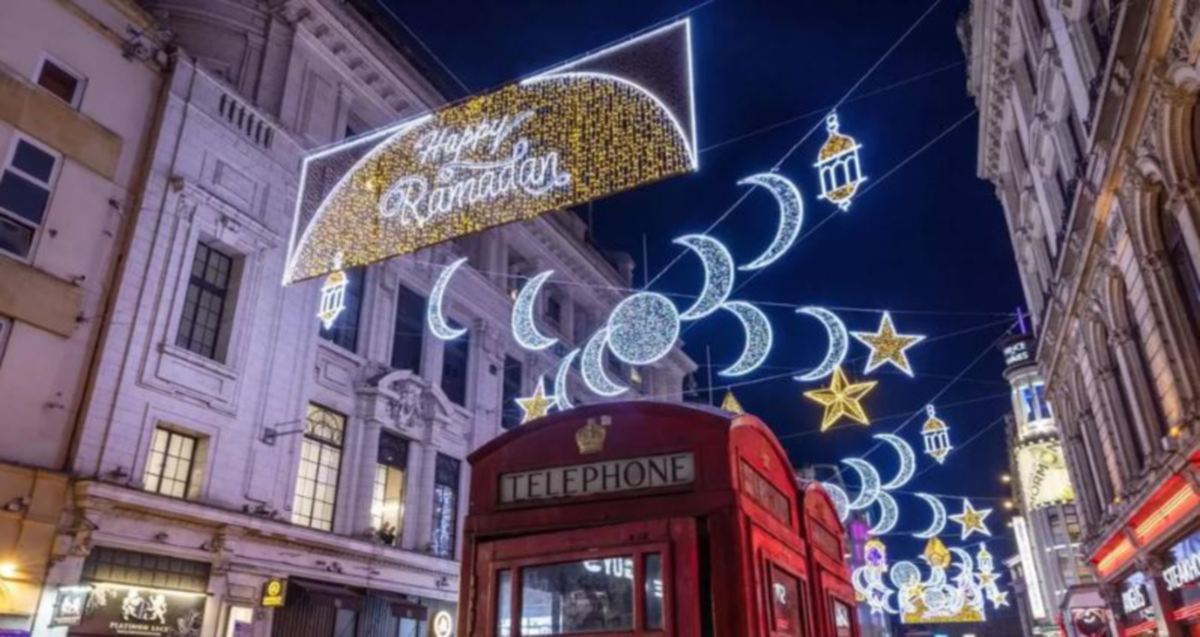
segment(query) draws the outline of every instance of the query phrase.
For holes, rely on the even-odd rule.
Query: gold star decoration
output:
[[[900,334],[896,332],[890,313],[885,311],[882,316],[880,325],[876,333],[864,332],[852,332],[853,337],[871,349],[871,353],[863,374],[870,373],[887,362],[909,376],[913,377],[913,372],[905,351],[923,340],[926,336]]]
[[[995,573],[985,572],[981,572],[977,574],[981,588],[987,588],[992,585],[997,581],[997,576]]]
[[[803,395],[825,407],[821,428],[823,433],[844,416],[864,425],[870,425],[869,420],[860,402],[863,397],[877,385],[876,381],[850,383],[840,366],[834,370],[829,388],[806,391]]]
[[[963,513],[949,516],[951,520],[961,525],[961,540],[967,540],[973,533],[978,532],[983,535],[987,536],[991,536],[991,532],[987,527],[984,520],[992,513],[992,509],[975,509],[970,501],[964,498]]]
[[[536,387],[532,395],[528,397],[518,398],[514,400],[522,410],[522,416],[521,425],[545,416],[556,401],[555,397],[547,395],[545,389],[545,381],[544,377],[539,377]]]

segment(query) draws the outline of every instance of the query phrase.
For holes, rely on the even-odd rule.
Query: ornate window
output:
[[[146,467],[144,485],[146,491],[178,498],[193,497],[193,478],[196,473],[196,463],[199,441],[196,437],[157,426],[154,433],[149,460]]]
[[[332,531],[338,485],[346,416],[315,404],[309,404],[301,450],[301,457],[295,494],[292,510],[292,523],[327,531]]]
[[[453,402],[462,406],[466,405],[470,343],[470,333],[468,332],[453,340],[444,342],[444,349],[441,387],[446,396]],[[448,323],[456,329],[463,327],[452,319]]]
[[[521,396],[523,377],[523,367],[520,361],[510,356],[505,355],[504,362],[503,387],[501,413],[502,413],[501,426],[505,429],[511,429],[519,425],[522,419],[522,411],[515,401]]]
[[[372,518],[372,527],[387,544],[396,545],[400,543],[404,521],[404,507],[408,446],[407,440],[386,432],[380,432],[375,481],[371,512]]]
[[[455,554],[459,489],[460,461],[439,453],[436,457],[435,473],[432,540],[431,547],[433,555],[452,560]]]
[[[423,297],[403,286],[397,288],[397,302],[391,358],[391,366],[395,369],[411,370],[413,374],[418,374],[420,370],[424,329],[424,310],[426,302]]]
[[[221,333],[229,327],[225,320],[230,291],[233,268],[233,259],[206,243],[199,242],[196,248],[186,293],[179,329],[175,345],[216,361],[219,357],[219,345],[227,334]]]
[[[1200,278],[1193,263],[1181,228],[1174,214],[1164,209],[1161,214],[1164,246],[1176,287],[1182,299],[1188,324],[1194,328],[1200,324]]]

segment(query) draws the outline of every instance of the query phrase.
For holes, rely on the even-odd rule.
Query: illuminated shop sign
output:
[[[207,597],[200,593],[189,593],[132,586],[109,584],[93,584],[82,617],[72,632],[90,635],[119,636],[170,636],[199,635],[203,622]]]
[[[1149,596],[1148,588],[1149,580],[1142,572],[1135,572],[1120,584],[1122,619],[1124,625],[1132,629],[1137,629],[1156,619]]]
[[[691,484],[695,478],[694,457],[690,452],[664,455],[607,461],[504,474],[500,475],[500,503],[511,503],[534,500],[584,496]]]
[[[1167,565],[1162,575],[1170,596],[1176,619],[1183,620],[1185,615],[1189,622],[1195,622],[1200,610],[1200,550],[1200,532],[1195,532],[1173,546],[1166,557]]]
[[[573,206],[662,179],[694,171],[698,166],[692,95],[689,21],[683,20],[507,86],[305,158],[285,284],[408,253],[470,233]]]
[[[1021,336],[1016,339],[1004,344],[1002,350],[1006,366],[1010,368],[1030,363],[1033,359],[1033,342],[1031,338],[1027,336]]]
[[[91,593],[91,586],[70,586],[60,587],[57,592],[53,613],[49,623],[49,627],[76,626],[82,621],[84,611]]]

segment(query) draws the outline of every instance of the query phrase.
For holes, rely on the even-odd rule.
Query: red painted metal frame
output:
[[[665,630],[618,633],[622,635],[698,636],[706,623],[716,636],[833,637],[832,597],[855,606],[844,556],[843,531],[823,490],[813,484],[800,491],[785,453],[769,429],[756,418],[679,405],[638,402],[585,406],[525,425],[486,444],[470,456],[472,479],[464,541],[458,634],[473,637],[495,637],[496,575],[500,568],[511,568],[513,635],[519,634],[519,569],[525,566],[653,551],[663,553]],[[501,474],[681,452],[694,454],[695,482],[680,486],[508,504],[498,502]],[[802,613],[800,632],[771,632],[771,570],[777,566],[797,579]],[[610,418],[602,451],[582,454],[575,435],[588,421]],[[639,623],[644,615],[640,590],[634,612]],[[824,547],[818,551],[808,537],[817,532]],[[642,559],[635,562],[635,583],[641,581]],[[711,609],[710,617],[701,617],[702,609]],[[710,588],[702,600],[703,583]]]

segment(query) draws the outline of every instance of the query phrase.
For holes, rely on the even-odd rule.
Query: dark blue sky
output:
[[[862,454],[875,445],[870,434],[894,430],[940,391],[1005,330],[1004,319],[1021,301],[1008,234],[991,186],[975,177],[977,120],[973,117],[889,177],[881,177],[973,109],[955,25],[966,1],[945,0],[839,110],[843,130],[863,143],[862,161],[871,188],[844,214],[815,199],[817,184],[812,165],[825,130],[814,133],[780,171],[798,183],[806,199],[805,231],[836,215],[735,296],[748,300],[848,308],[891,308],[899,330],[936,337],[977,327],[971,332],[919,345],[910,354],[918,377],[876,373],[879,385],[864,403],[876,423],[816,434],[822,409],[801,396],[808,387],[785,377],[736,388],[740,401],[774,427],[797,466]],[[643,234],[649,242],[649,273],[656,274],[680,251],[670,240],[684,234],[703,231],[743,193],[736,180],[769,169],[929,6],[929,2],[749,2],[718,0],[692,12],[699,146],[706,148],[807,112],[817,114],[702,153],[700,172],[599,201],[594,207],[595,233],[603,246],[624,250],[641,260]],[[494,87],[646,28],[698,4],[633,0],[487,3],[445,0],[430,3],[392,2],[395,13],[474,92]],[[907,489],[972,496],[976,505],[996,508],[988,522],[996,536],[1006,533],[999,498],[1006,494],[997,477],[1006,469],[1002,422],[951,455],[943,468],[918,455],[921,474]],[[991,350],[935,401],[959,445],[1009,411],[998,352]],[[771,307],[777,342],[767,365],[748,380],[809,368],[821,357],[825,343],[820,324],[785,307]],[[778,217],[772,198],[756,192],[713,232],[744,262],[765,248]],[[685,334],[687,351],[702,364],[709,345],[718,370],[736,358],[743,344],[733,317],[713,315]],[[689,255],[652,286],[658,291],[695,293],[701,276],[698,263]],[[929,515],[920,501],[902,494],[900,531],[924,528]],[[878,312],[838,310],[851,330],[875,330]],[[903,536],[888,538],[895,558],[911,558],[922,545]],[[888,478],[896,462],[885,446],[868,456]],[[925,418],[916,416],[900,431],[920,453],[919,427]],[[863,347],[852,344],[850,374],[861,378]],[[871,92],[932,71],[939,71],[894,88]],[[1006,542],[993,550],[999,557],[1010,552]],[[962,502],[950,500],[947,507],[958,513]]]

